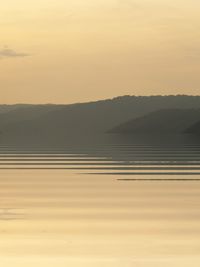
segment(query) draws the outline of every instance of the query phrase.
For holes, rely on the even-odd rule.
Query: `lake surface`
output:
[[[62,144],[32,144],[0,143],[0,261],[2,266],[32,267],[39,266],[50,267],[57,266],[62,267],[70,266],[74,267],[93,266],[111,267],[148,266],[200,266],[200,140],[192,138],[179,138],[162,140],[158,137],[153,140],[139,138],[127,137],[125,138],[111,138],[81,142],[62,142]]]

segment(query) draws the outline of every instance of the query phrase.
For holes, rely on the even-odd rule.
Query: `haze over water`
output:
[[[72,144],[66,142],[62,144],[49,146],[45,145],[1,144],[0,149],[0,260],[3,266],[46,266],[105,266],[198,266],[200,262],[199,254],[200,238],[200,216],[199,212],[200,198],[200,143],[190,138],[181,140],[178,136],[176,142],[171,141],[165,142],[128,138],[124,139],[114,138],[112,142],[107,138],[102,140]]]

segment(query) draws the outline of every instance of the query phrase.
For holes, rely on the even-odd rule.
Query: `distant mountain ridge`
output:
[[[125,96],[104,100],[85,103],[81,103],[66,105],[27,105],[22,107],[18,107],[11,111],[0,114],[0,129],[2,138],[12,137],[21,138],[30,137],[51,136],[54,138],[59,138],[59,136],[67,136],[71,135],[84,136],[92,134],[100,134],[105,133],[126,122],[144,116],[149,113],[163,109],[196,109],[200,108],[200,96],[191,96],[180,95],[176,96]]]

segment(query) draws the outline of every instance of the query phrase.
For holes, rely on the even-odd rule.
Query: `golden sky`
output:
[[[15,103],[19,102],[38,103],[68,103],[113,97],[117,95],[132,94],[140,95],[147,94],[175,94],[179,93],[200,94],[200,77],[199,73],[200,65],[200,18],[199,14],[200,6],[200,0],[59,0],[7,0],[0,3],[0,77],[1,103]]]

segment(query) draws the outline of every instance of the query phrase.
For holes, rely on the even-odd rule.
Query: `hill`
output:
[[[166,110],[162,110],[156,111],[136,119],[131,120],[116,127],[110,130],[111,133],[121,133],[119,134],[136,133],[149,134],[154,133],[161,134],[166,134],[183,133],[189,127],[198,121],[200,117],[200,109],[174,109]]]
[[[17,105],[11,106],[7,109],[1,112],[0,113],[0,126],[3,127],[10,124],[19,122],[33,120],[31,119],[37,118],[47,113],[47,112],[54,111],[58,109],[64,107],[60,105],[54,105],[48,104],[46,105]]]
[[[28,106],[30,105],[20,104],[12,105],[8,105],[2,104],[4,105],[0,105],[0,114],[9,112],[10,111],[16,110],[17,109],[21,107]]]
[[[184,131],[186,132],[184,133],[199,135],[200,133],[200,121],[196,122],[196,123],[192,125]]]
[[[62,136],[75,136],[73,135],[83,136],[100,133],[104,133],[117,126],[118,125],[149,113],[163,108],[168,109],[183,109],[200,108],[200,96],[183,96],[142,96],[138,97],[134,96],[128,96],[118,97],[111,99],[93,102],[67,105],[35,105],[28,106],[2,114],[0,117],[0,130],[4,138],[14,137],[19,138],[32,137],[51,136],[56,139]]]

